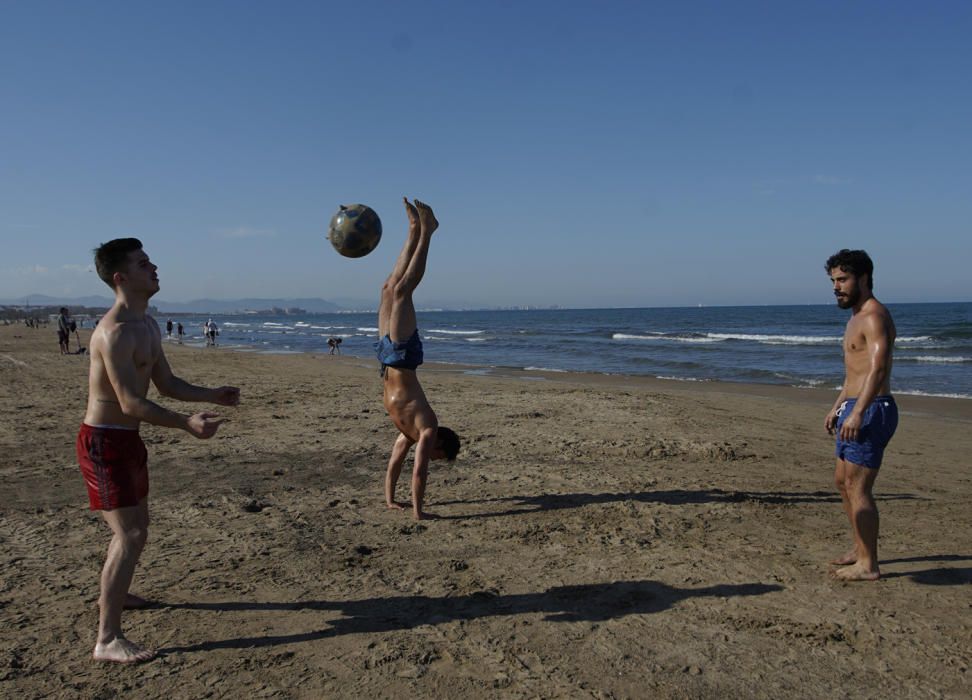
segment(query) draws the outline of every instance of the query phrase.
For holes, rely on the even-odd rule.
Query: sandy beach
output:
[[[125,613],[127,636],[161,652],[150,664],[128,667],[92,663],[99,572],[110,537],[99,515],[90,511],[73,450],[87,392],[87,357],[58,355],[54,330],[0,327],[0,558],[0,696],[69,698],[334,697],[767,697],[968,697],[972,641],[972,401],[899,395],[901,421],[875,488],[881,514],[881,582],[849,584],[829,579],[826,561],[848,549],[848,526],[833,485],[833,442],[822,428],[834,391],[532,372],[485,373],[454,366],[427,364],[419,375],[441,422],[457,430],[465,444],[455,465],[433,464],[427,503],[442,520],[420,523],[383,505],[382,480],[395,431],[384,412],[376,363],[371,359],[308,354],[269,355],[164,345],[175,374],[197,384],[241,386],[242,405],[219,411],[231,419],[209,442],[146,425],[141,429],[150,454],[152,526],[132,590],[157,602],[152,609]],[[161,399],[162,404],[187,411],[201,408]]]

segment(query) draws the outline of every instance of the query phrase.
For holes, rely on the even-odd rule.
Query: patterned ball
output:
[[[368,206],[361,204],[341,205],[337,213],[331,218],[328,231],[328,238],[337,252],[346,257],[353,258],[363,257],[375,249],[380,241],[382,233],[382,224],[376,212]]]

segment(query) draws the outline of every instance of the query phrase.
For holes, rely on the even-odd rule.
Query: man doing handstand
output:
[[[409,222],[408,237],[393,270],[382,287],[379,311],[379,342],[375,344],[384,384],[384,406],[400,433],[393,446],[385,481],[386,507],[404,510],[407,506],[394,499],[396,485],[411,445],[416,445],[411,483],[413,516],[418,520],[437,517],[422,510],[428,474],[428,461],[443,458],[454,461],[460,446],[458,436],[448,428],[440,426],[417,378],[416,369],[423,361],[422,344],[418,334],[413,294],[424,275],[431,237],[439,225],[431,208],[418,200],[412,204],[403,198]]]

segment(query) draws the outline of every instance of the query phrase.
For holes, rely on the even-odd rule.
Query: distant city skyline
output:
[[[552,306],[582,308],[829,303],[823,262],[840,247],[866,248],[875,260],[875,293],[887,303],[972,300],[972,173],[972,88],[966,72],[972,63],[972,6],[955,1],[921,5],[903,2],[567,4],[373,3],[284,2],[272,6],[216,1],[205,3],[5,3],[0,10],[0,60],[9,68],[0,79],[0,297],[111,295],[92,270],[91,249],[111,237],[138,236],[160,271],[161,299],[374,298],[405,237],[401,195],[430,201],[441,221],[417,304],[467,307]],[[355,261],[338,256],[325,240],[327,222],[340,203],[368,203],[383,217],[384,237],[376,252]]]

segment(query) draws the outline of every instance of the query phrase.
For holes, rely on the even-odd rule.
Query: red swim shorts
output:
[[[82,423],[76,442],[77,457],[87,488],[91,510],[113,510],[119,508],[135,506],[148,495],[149,485],[147,465],[147,451],[137,431],[118,428],[93,427]]]

